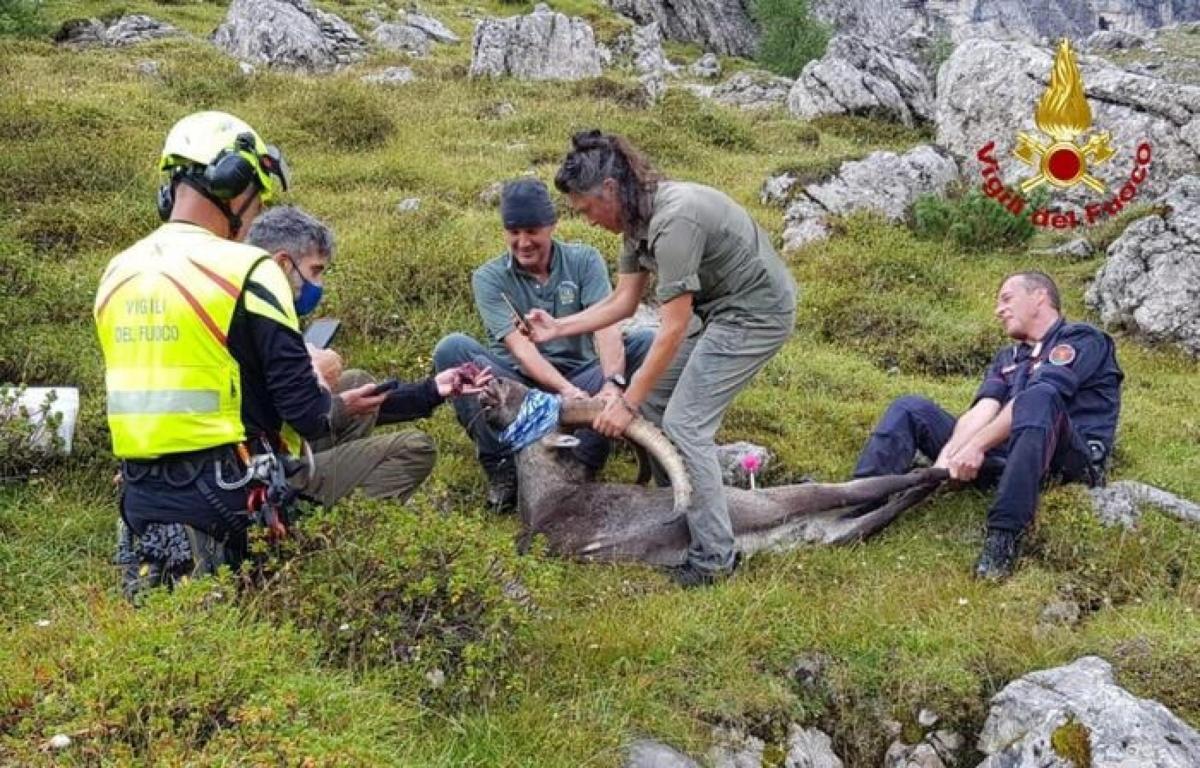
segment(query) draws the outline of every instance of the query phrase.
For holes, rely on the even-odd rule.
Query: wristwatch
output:
[[[623,391],[627,388],[628,383],[624,375],[620,373],[613,373],[605,379],[605,383],[611,383]]]

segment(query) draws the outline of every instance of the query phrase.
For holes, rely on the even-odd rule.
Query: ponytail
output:
[[[647,225],[652,213],[653,196],[662,177],[644,156],[625,137],[615,134],[606,134],[596,129],[575,133],[571,139],[571,148],[555,176],[555,188],[563,194],[596,194],[605,180],[610,178],[616,181],[621,204],[623,229],[626,237],[633,237]]]

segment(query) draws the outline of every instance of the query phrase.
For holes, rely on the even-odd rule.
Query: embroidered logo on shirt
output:
[[[1076,351],[1070,344],[1059,344],[1052,349],[1049,355],[1048,359],[1051,364],[1058,366],[1065,366],[1071,364],[1074,360],[1076,356]]]
[[[578,295],[578,286],[572,281],[564,281],[558,285],[558,300],[560,305],[566,305],[573,304],[577,301]]]

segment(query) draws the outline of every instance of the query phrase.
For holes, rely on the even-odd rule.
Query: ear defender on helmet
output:
[[[229,200],[236,197],[258,181],[256,142],[253,134],[243,133],[237,136],[233,147],[222,151],[215,160],[204,169],[202,182],[214,196],[224,200]]]

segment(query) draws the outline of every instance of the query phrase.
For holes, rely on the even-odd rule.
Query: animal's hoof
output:
[[[489,473],[486,500],[487,507],[499,513],[507,513],[515,510],[517,503],[517,477],[515,471],[507,470],[500,470]]]

